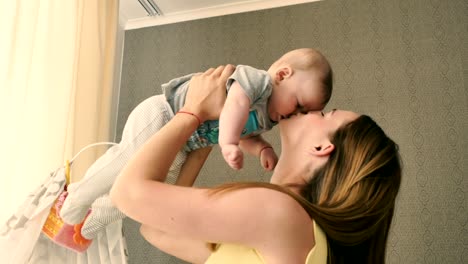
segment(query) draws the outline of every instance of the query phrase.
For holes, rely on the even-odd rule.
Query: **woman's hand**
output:
[[[225,66],[220,66],[215,69],[211,68],[205,72],[192,77],[184,106],[181,110],[191,112],[200,118],[201,122],[218,119],[224,104],[226,97],[226,83],[229,76],[234,72],[235,68],[233,65],[227,65]]]

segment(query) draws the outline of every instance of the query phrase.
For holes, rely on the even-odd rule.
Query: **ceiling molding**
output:
[[[323,0],[254,0],[250,1],[247,1],[208,7],[181,12],[176,12],[160,16],[146,16],[141,18],[131,19],[126,19],[125,30],[129,30],[162,25],[181,22],[206,18],[253,11],[275,8],[299,4],[321,1]]]

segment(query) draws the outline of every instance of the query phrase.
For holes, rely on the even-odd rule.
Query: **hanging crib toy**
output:
[[[54,242],[59,245],[80,253],[86,251],[89,246],[91,245],[92,241],[85,238],[81,235],[81,230],[86,218],[79,224],[73,225],[68,224],[63,221],[59,214],[62,206],[68,194],[67,187],[70,183],[70,167],[75,159],[85,150],[91,147],[99,145],[113,145],[116,143],[104,142],[89,145],[76,154],[71,161],[66,160],[65,169],[66,184],[63,191],[55,201],[51,208],[50,212],[42,228],[42,233],[44,234]],[[88,215],[92,212],[89,210],[87,214]]]
[[[50,212],[42,229],[42,232],[49,238],[56,243],[64,247],[68,248],[77,252],[83,252],[88,248],[92,241],[85,238],[81,235],[81,229],[85,220],[85,218],[82,223],[75,225],[71,225],[67,224],[60,218],[59,213],[64,201],[65,201],[67,194],[67,187],[70,182],[70,163],[67,159],[65,167],[66,183],[64,190],[56,200],[51,208]],[[90,211],[88,211],[89,216]]]

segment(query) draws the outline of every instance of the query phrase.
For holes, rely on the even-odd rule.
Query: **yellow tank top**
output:
[[[205,264],[266,264],[262,256],[257,251],[257,250],[236,244],[221,244],[209,257]],[[311,250],[308,255],[305,264],[325,264],[327,260],[328,247],[325,233],[321,229],[314,221],[315,246]]]

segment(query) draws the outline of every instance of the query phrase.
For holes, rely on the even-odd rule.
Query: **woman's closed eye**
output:
[[[300,112],[301,111],[303,107],[302,108],[301,104],[297,103],[296,107],[296,111]]]
[[[296,107],[296,109],[295,113],[301,113],[306,114],[309,110],[305,107],[298,103]]]

